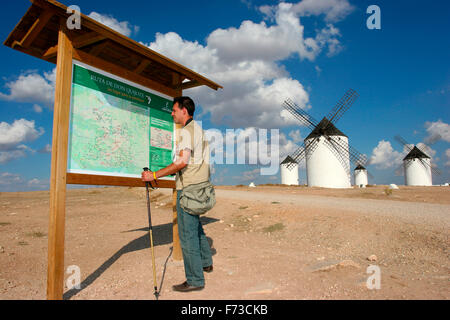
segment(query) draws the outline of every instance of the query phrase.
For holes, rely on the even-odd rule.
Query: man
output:
[[[209,150],[208,143],[203,138],[203,132],[200,126],[193,120],[193,116],[195,109],[195,105],[191,98],[187,97],[176,97],[173,102],[172,115],[175,123],[183,125],[176,148],[176,160],[168,166],[155,172],[147,171],[142,172],[142,181],[152,181],[162,177],[176,173],[177,205],[177,215],[178,227],[186,277],[186,281],[182,284],[173,286],[173,290],[181,292],[186,292],[200,290],[204,288],[205,283],[203,271],[210,272],[213,270],[211,250],[198,215],[192,215],[184,211],[180,205],[180,198],[183,188],[189,185],[201,183],[209,180],[210,175],[209,168]]]

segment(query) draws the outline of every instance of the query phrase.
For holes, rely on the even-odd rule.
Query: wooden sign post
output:
[[[32,5],[25,14],[4,43],[6,46],[52,63],[56,63],[56,76],[50,186],[50,202],[48,244],[47,299],[62,299],[64,286],[64,252],[65,228],[66,184],[77,184],[146,187],[140,178],[67,173],[69,126],[72,81],[73,59],[123,78],[171,97],[181,96],[184,89],[205,85],[217,91],[221,86],[183,66],[128,38],[86,16],[81,14],[81,28],[69,30],[66,23],[69,16],[66,6],[54,0],[30,0]],[[178,260],[183,259],[178,235],[175,182],[168,180],[158,180],[153,185],[159,188],[171,188],[173,192],[173,259]]]
[[[50,299],[55,299],[63,296],[64,270],[65,211],[66,191],[66,177],[68,144],[69,122],[70,100],[72,69],[72,53],[73,47],[63,20],[61,21],[58,39],[57,69],[56,76],[53,131],[52,146],[52,156],[50,186],[50,206],[49,221],[48,244],[48,263],[47,286],[47,297]]]

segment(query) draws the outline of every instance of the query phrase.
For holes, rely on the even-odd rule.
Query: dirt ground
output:
[[[363,189],[328,189],[267,185],[254,188],[242,186],[216,188],[217,205],[201,219],[213,250],[214,272],[205,274],[206,285],[203,291],[187,293],[172,292],[171,286],[185,281],[183,263],[172,258],[172,190],[162,189],[152,191],[152,214],[158,287],[160,291],[160,300],[183,299],[450,299],[449,233],[450,187],[402,187],[398,190],[389,191],[386,186],[376,186]],[[154,299],[152,271],[145,192],[143,188],[110,187],[68,190],[66,206],[65,277],[64,299]],[[0,194],[0,299],[46,299],[49,191]],[[75,275],[72,270],[80,270],[81,289],[69,288]]]

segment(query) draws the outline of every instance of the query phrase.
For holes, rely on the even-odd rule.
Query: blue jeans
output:
[[[182,191],[177,189],[177,217],[179,234],[187,283],[192,286],[204,286],[205,283],[203,271],[203,267],[212,266],[212,257],[211,250],[198,215],[192,215],[184,211],[181,207],[179,202]]]

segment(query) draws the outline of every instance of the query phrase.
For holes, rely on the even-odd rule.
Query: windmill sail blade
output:
[[[357,92],[353,89],[349,89],[345,94],[338,102],[336,105],[328,115],[327,118],[330,122],[331,123],[335,124],[350,107],[359,96]]]
[[[313,139],[315,140],[310,141],[306,147],[305,145],[305,149],[307,153],[307,155],[313,155],[311,154],[315,151],[318,146],[320,141],[320,137],[317,137]]]
[[[416,148],[424,154],[426,155],[431,154],[431,150],[432,150],[429,146],[424,143],[421,143],[422,145],[420,148],[419,145],[416,145]],[[426,151],[428,152],[425,152],[425,148],[430,149]]]
[[[301,160],[302,160],[305,155],[305,150],[304,146],[300,146],[291,156],[291,158],[296,162],[294,163],[292,162],[287,164],[286,167],[290,170],[292,170],[295,165],[296,164]]]
[[[346,152],[349,156],[350,161],[356,165],[360,164],[364,166],[367,162],[367,156],[363,154],[358,151],[353,147],[350,145],[348,145],[348,149],[338,141],[335,140],[328,137],[327,137],[329,141],[330,141],[336,145],[342,151]]]
[[[366,155],[361,153],[352,146],[350,144],[349,147],[350,159],[353,163],[357,164],[356,163],[360,164],[364,166],[367,164],[368,159]]]
[[[335,140],[330,137],[326,137],[324,144],[325,144],[334,155],[339,162],[340,162],[342,166],[345,170],[348,176],[350,176],[350,169],[348,161],[346,161],[346,153],[341,152],[341,148]]]
[[[437,175],[441,175],[443,173],[440,170],[434,167],[429,163],[426,161],[425,161],[421,158],[418,159],[420,160],[422,164],[425,168],[430,167],[431,170],[433,174]]]
[[[306,112],[293,102],[289,99],[288,99],[283,103],[283,107],[288,111],[302,123],[312,130],[317,126],[318,122]]]
[[[305,157],[307,152],[310,153],[314,151],[318,144],[318,138],[314,138],[316,139],[311,140],[308,144],[298,148],[291,156],[296,163],[300,161]],[[287,166],[288,170],[293,168],[295,164],[290,162]]]
[[[411,149],[410,144],[407,143],[405,139],[404,139],[399,135],[397,135],[394,137],[396,141],[400,143],[402,146],[406,147],[407,151],[410,152],[412,151],[412,147]]]
[[[398,176],[402,176],[404,175],[404,171],[406,168],[405,164],[401,163],[403,164],[398,165],[394,171],[395,175]]]

